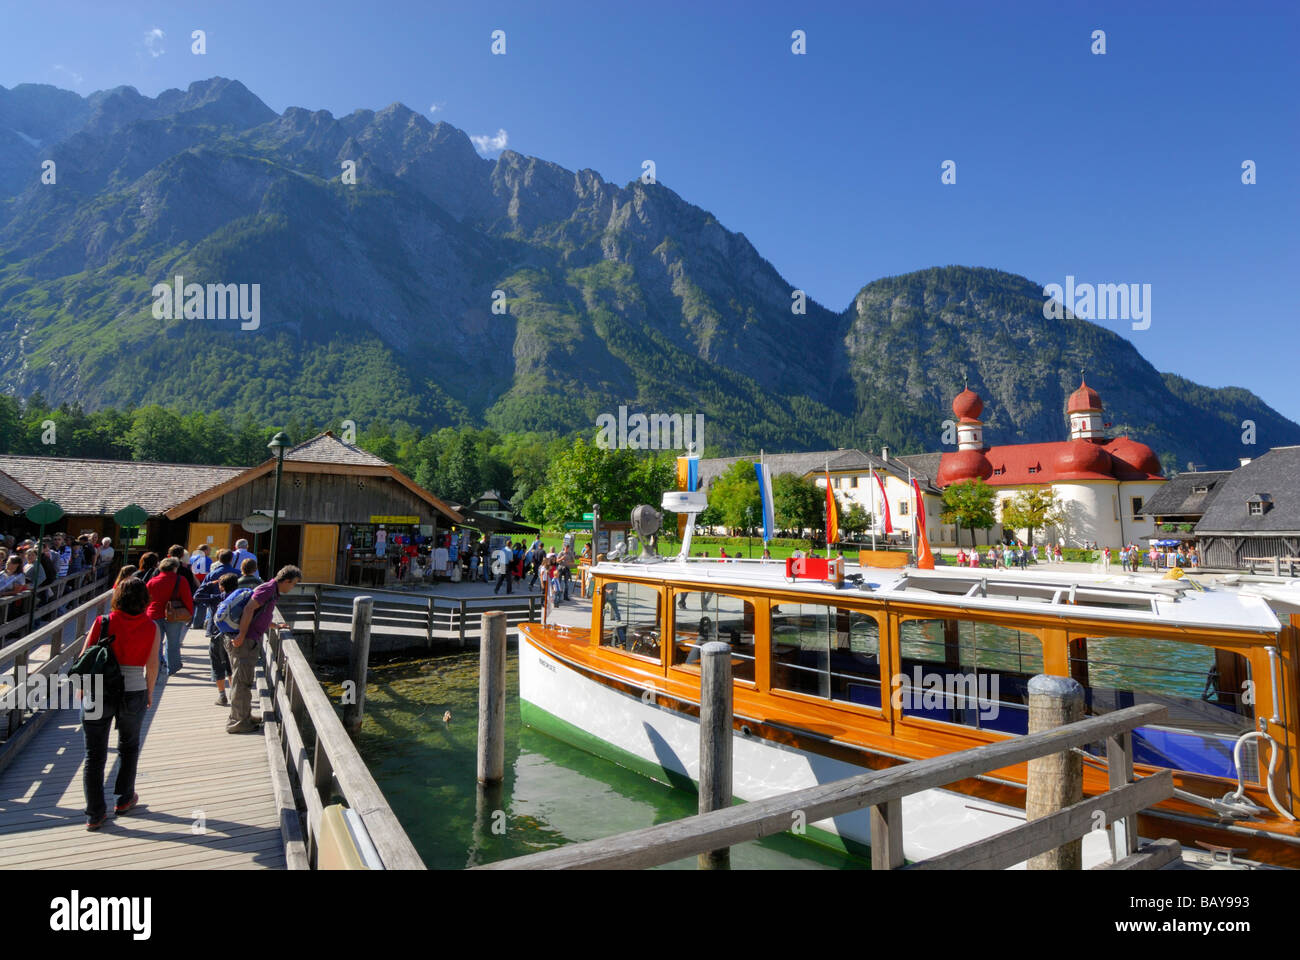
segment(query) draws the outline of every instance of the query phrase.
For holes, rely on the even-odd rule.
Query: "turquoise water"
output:
[[[478,651],[371,667],[363,728],[356,743],[381,789],[428,867],[438,869],[460,869],[675,820],[697,812],[697,795],[655,781],[519,723],[517,654],[512,648],[508,661],[506,778],[498,797],[489,797],[480,812],[476,779]],[[791,834],[732,847],[733,869],[867,869],[868,863]],[[339,701],[341,677],[321,667],[321,680],[334,703]],[[695,870],[694,857],[668,866]]]

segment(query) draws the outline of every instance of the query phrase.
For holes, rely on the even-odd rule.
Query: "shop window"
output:
[[[658,591],[642,584],[623,582],[605,582],[601,588],[602,613],[600,645],[615,648],[644,657],[658,660],[661,616]]]
[[[1036,634],[993,623],[972,620],[916,619],[900,623],[900,651],[902,671],[890,690],[895,706],[902,714],[1007,733],[1024,734],[1028,729],[1028,680],[1043,670],[1041,641]]]
[[[734,679],[753,683],[755,676],[755,653],[754,608],[751,603],[737,598],[709,592],[683,592],[675,594],[673,664],[684,668],[699,671],[700,648],[707,642],[723,641],[732,647],[732,671]]]
[[[782,604],[772,606],[770,617],[771,637],[771,685],[773,689],[790,691],[832,700],[880,707],[879,630],[875,617],[863,612],[819,604]]]
[[[1253,728],[1254,710],[1246,694],[1251,680],[1249,661],[1234,652],[1200,644],[1150,638],[1118,637],[1073,638],[1070,645],[1070,674],[1084,686],[1088,715],[1101,715],[1136,704],[1159,703],[1168,709],[1167,720],[1134,730],[1134,761],[1179,770],[1236,779],[1233,750],[1237,738]],[[1243,747],[1243,765],[1248,782],[1258,780],[1257,748],[1252,740]],[[1093,752],[1104,752],[1099,745]]]

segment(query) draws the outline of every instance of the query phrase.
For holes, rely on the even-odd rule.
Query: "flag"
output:
[[[918,569],[934,569],[935,564],[933,556],[928,544],[923,496],[917,479],[913,478],[912,485],[915,495],[915,516],[918,526],[918,532],[916,548],[917,563]]]
[[[699,456],[693,452],[684,457],[676,458],[677,490],[694,491],[699,487]],[[677,518],[678,534],[679,539],[684,537],[688,517],[684,514],[678,514]]]
[[[883,477],[879,474],[874,474],[880,490],[881,500],[884,516],[884,533],[888,534],[893,533],[890,511]]]
[[[827,500],[826,517],[827,549],[830,550],[831,544],[838,540],[838,520],[836,504],[829,471],[826,472],[826,496]]]
[[[774,528],[774,513],[772,487],[772,480],[770,467],[758,461],[755,465],[761,501],[763,535],[762,538],[765,544],[772,540]]]

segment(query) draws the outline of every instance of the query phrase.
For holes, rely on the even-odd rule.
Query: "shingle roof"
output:
[[[1231,475],[1232,471],[1194,471],[1181,473],[1173,477],[1146,501],[1139,513],[1152,516],[1202,516],[1222,488],[1222,481]],[[1195,492],[1198,487],[1207,487],[1207,492]]]
[[[937,452],[909,455],[900,455],[893,458],[911,467],[914,473],[918,473],[932,481],[937,476],[943,452]]]
[[[179,465],[148,462],[0,455],[0,469],[41,498],[54,501],[69,515],[109,516],[132,502],[145,509],[150,516],[156,516],[197,494],[240,473],[243,468],[199,465]]]
[[[0,501],[16,512],[20,512],[41,501],[42,497],[6,473],[0,471]]]
[[[285,452],[285,460],[290,461],[378,466],[390,465],[381,458],[344,441],[327,431],[297,445]]]
[[[801,476],[824,471],[828,468],[832,471],[847,471],[858,470],[865,473],[870,469],[894,475],[900,479],[907,481],[909,464],[901,457],[894,456],[886,460],[875,454],[855,449],[840,449],[832,451],[819,451],[781,454],[764,454],[763,459],[774,475],[789,473]],[[706,489],[709,483],[739,461],[758,461],[758,456],[701,459],[699,469],[701,486]],[[926,492],[939,493],[932,483],[933,475],[919,471],[913,466],[913,472],[921,474],[922,487]]]
[[[1199,536],[1209,533],[1270,535],[1300,533],[1300,445],[1275,448],[1235,470],[1220,484],[1216,494],[1195,530]],[[1246,503],[1257,494],[1268,494],[1273,505],[1260,516],[1250,516]]]

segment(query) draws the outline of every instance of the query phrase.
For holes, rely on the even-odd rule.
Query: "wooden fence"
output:
[[[807,824],[870,807],[872,867],[879,870],[904,867],[901,798],[926,790],[943,788],[961,780],[1106,740],[1111,790],[996,835],[911,865],[910,869],[1003,869],[1078,839],[1093,828],[1100,811],[1111,837],[1112,869],[1153,869],[1177,857],[1178,845],[1165,840],[1136,850],[1136,813],[1173,795],[1172,773],[1166,770],[1133,782],[1131,737],[1133,728],[1165,719],[1166,707],[1146,703],[1040,732],[927,759],[919,760],[602,839],[573,844],[476,868],[490,870],[648,868],[790,830],[797,813]]]
[[[377,589],[365,589],[318,583],[300,583],[295,590],[278,601],[277,608],[296,632],[311,634],[313,638],[328,632],[344,634],[351,631],[353,598],[363,594],[374,598],[372,632],[376,634],[394,634],[412,638],[430,648],[440,641],[453,642],[464,648],[469,638],[479,639],[483,632],[483,613],[492,610],[506,611],[508,627],[537,620],[541,609],[541,596],[459,597]]]
[[[10,677],[15,684],[25,676],[53,677],[63,672],[76,656],[94,617],[108,613],[112,595],[112,590],[105,590],[25,637],[0,648],[0,677]],[[19,703],[11,709],[0,710],[0,732],[6,737],[0,748],[0,770],[4,769],[23,747],[55,712],[49,708],[29,712]],[[96,580],[66,595],[62,600],[81,598],[102,585]],[[72,628],[73,640],[65,646],[63,637]],[[44,652],[44,659],[37,661],[33,656]],[[47,678],[45,685],[52,688]]]
[[[38,603],[35,613],[36,618],[40,619],[70,604],[83,603],[100,588],[101,583],[108,577],[108,568],[103,566],[82,571],[53,581],[34,590],[28,590],[20,594],[0,597],[0,642],[26,633],[31,614],[32,602]],[[42,602],[40,598],[48,591],[58,591],[58,595]]]
[[[358,815],[385,869],[424,869],[424,863],[395,816],[290,631],[271,629],[266,636],[264,661],[269,690],[263,701],[268,747],[272,752],[272,775],[281,812],[281,830],[285,840],[286,862],[291,869],[315,868],[324,810],[338,796]],[[302,809],[303,831],[297,810]]]

